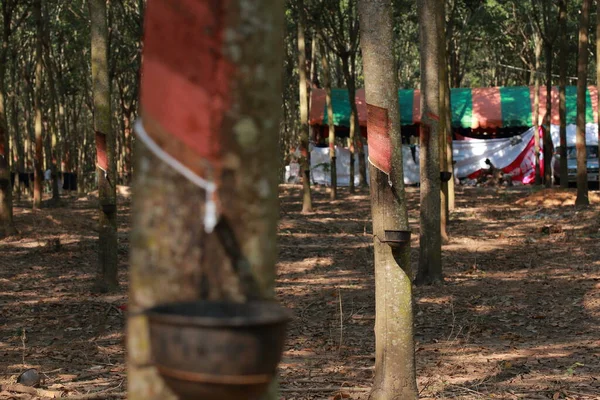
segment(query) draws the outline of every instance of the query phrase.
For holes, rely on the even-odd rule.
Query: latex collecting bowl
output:
[[[265,392],[274,376],[283,351],[287,325],[291,318],[288,310],[275,302],[255,301],[240,303],[205,301],[194,301],[167,304],[154,307],[145,312],[149,318],[152,359],[154,364],[170,389],[183,400],[200,399],[210,400],[257,399]]]

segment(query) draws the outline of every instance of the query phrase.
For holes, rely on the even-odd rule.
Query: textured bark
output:
[[[537,30],[534,34],[535,73],[534,113],[533,114],[535,131],[534,136],[535,150],[534,148],[535,156],[535,185],[540,185],[542,182],[540,163],[540,150],[539,127],[539,101],[540,81],[539,77],[540,61],[542,49],[542,41]]]
[[[6,66],[8,55],[8,42],[11,35],[11,31],[10,27],[11,23],[10,18],[12,11],[9,4],[2,2],[3,23],[2,46],[0,50],[0,238],[16,233],[13,221],[12,192],[10,178],[10,157],[8,127],[4,106],[6,97],[5,76]]]
[[[394,250],[381,240],[385,237],[385,230],[409,230],[408,216],[403,177],[402,144],[397,90],[398,84],[393,48],[393,29],[391,0],[360,0],[358,7],[361,23],[361,43],[367,104],[381,108],[387,111],[390,140],[392,151],[391,170],[389,176],[369,163],[373,223],[376,294],[376,319],[375,323],[376,353],[374,384],[369,399],[374,400],[409,400],[418,398],[415,367],[412,291],[410,257],[410,242]]]
[[[36,48],[35,61],[36,59],[35,76],[34,105],[35,121],[35,144],[34,167],[33,204],[33,208],[40,208],[42,201],[42,183],[43,173],[42,169],[43,161],[43,148],[42,125],[41,93],[42,89],[42,31],[41,0],[35,0],[33,8],[34,17],[37,28]]]
[[[553,148],[551,134],[551,127],[550,125],[551,121],[552,99],[552,73],[553,51],[553,42],[546,41],[545,45],[546,65],[546,114],[544,120],[544,144],[543,148],[544,160],[544,182],[546,187],[552,187],[552,158]]]
[[[586,110],[586,91],[587,73],[588,51],[589,24],[591,0],[583,0],[579,31],[578,50],[577,101],[577,116],[576,139],[577,163],[577,192],[576,205],[589,205],[587,171],[586,136],[585,138]]]
[[[131,265],[130,304],[131,313],[128,322],[128,395],[130,400],[171,400],[175,398],[165,386],[151,365],[146,318],[136,313],[154,305],[180,300],[213,299],[245,300],[246,294],[237,274],[254,277],[258,284],[251,296],[273,299],[274,291],[278,205],[277,174],[277,141],[281,104],[281,76],[283,40],[283,2],[276,0],[230,0],[225,3],[206,1],[207,7],[223,8],[224,32],[230,32],[222,49],[215,57],[224,57],[236,67],[230,82],[230,105],[222,123],[217,127],[223,151],[221,159],[223,165],[215,179],[221,215],[216,231],[228,225],[237,239],[242,262],[232,262],[214,232],[209,234],[203,230],[205,192],[150,153],[140,140],[136,141]],[[142,112],[145,129],[149,131],[159,128]],[[266,399],[277,399],[277,392],[273,389]],[[186,3],[179,0],[168,0],[182,7]],[[194,49],[186,49],[193,58]],[[204,32],[202,25],[197,28]]]
[[[566,62],[568,57],[567,34],[567,15],[566,0],[559,0],[560,14],[559,18],[560,40],[560,48],[559,67],[560,71],[559,96],[560,135],[560,174],[561,180],[560,184],[562,188],[568,188],[568,173],[567,150],[566,115],[566,100],[567,68]]]
[[[419,0],[417,4],[419,18],[421,66],[421,105],[420,152],[420,247],[419,268],[416,280],[416,284],[429,284],[443,281],[441,259],[440,208],[440,172],[439,141],[440,109],[439,76],[440,56],[438,35],[442,27],[438,25],[440,19],[437,15],[440,11],[439,0]]]
[[[298,0],[298,41],[298,60],[299,82],[299,94],[300,98],[299,102],[300,110],[300,146],[301,158],[300,167],[302,176],[303,194],[302,213],[311,213],[313,210],[310,183],[310,162],[309,139],[308,108],[307,78],[306,63],[306,43],[305,39],[306,19],[303,0]]]
[[[438,49],[440,53],[439,58],[440,65],[439,69],[440,117],[439,145],[440,163],[440,171],[452,172],[451,163],[448,162],[448,149],[447,144],[449,132],[447,120],[448,122],[451,110],[447,106],[446,102],[447,92],[449,90],[448,81],[448,70],[446,60],[446,50],[445,45],[446,41],[445,22],[445,1],[438,1],[437,5],[440,9],[436,14],[438,21],[439,32],[438,39],[439,40]],[[441,239],[443,243],[449,243],[449,238],[447,228],[447,223],[449,219],[449,184],[453,180],[453,176],[450,181],[445,182],[441,182],[441,189],[440,194],[441,202],[440,229]]]
[[[350,117],[349,136],[350,166],[349,193],[355,193],[355,184],[354,180],[355,172],[355,162],[356,158],[355,155],[357,147],[356,132],[360,127],[355,97],[356,93],[355,83],[350,70],[349,53],[346,53],[341,56],[343,70],[348,90],[348,94],[351,113]]]
[[[54,72],[51,67],[52,63],[50,55],[50,27],[46,0],[43,0],[43,21],[45,49],[44,54],[45,65],[47,66],[47,73],[50,98],[50,115],[49,134],[46,138],[47,148],[47,164],[51,170],[52,179],[51,183],[52,197],[52,202],[56,205],[60,202],[60,198],[58,180],[58,168],[57,164],[59,159],[57,152],[58,138],[57,131],[58,127],[57,114],[57,110],[58,96],[57,92]]]
[[[330,163],[330,178],[331,182],[330,193],[330,198],[334,201],[337,197],[337,171],[336,164],[335,141],[335,128],[333,122],[333,110],[331,96],[331,81],[330,70],[327,58],[326,49],[324,45],[320,45],[321,58],[323,87],[324,87],[326,94],[326,100],[328,120],[329,121],[328,130],[329,153]]]
[[[117,272],[118,262],[117,252],[118,248],[117,225],[116,174],[115,136],[111,126],[111,113],[110,86],[108,66],[108,31],[106,11],[107,0],[89,0],[89,8],[91,23],[91,53],[94,117],[94,131],[98,137],[104,134],[106,145],[107,168],[104,172],[99,166],[96,170],[98,179],[99,201],[99,267],[96,288],[101,291],[112,290],[118,286]],[[98,166],[101,160],[98,155]]]
[[[600,1],[597,1],[597,12],[596,43],[596,70],[597,84],[600,83],[600,40],[597,38],[600,38]],[[600,129],[598,131],[598,156],[600,160]],[[566,4],[565,7],[565,17],[562,19],[566,22]],[[598,127],[600,128],[600,119],[599,117],[598,123]],[[598,175],[599,183],[600,186],[600,172]],[[600,102],[600,91],[598,94],[598,99]],[[561,0],[561,4],[566,1],[567,0]]]

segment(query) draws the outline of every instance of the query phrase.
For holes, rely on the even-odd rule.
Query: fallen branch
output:
[[[40,397],[53,398],[60,398],[63,392],[56,391],[52,391],[34,388],[19,384],[10,384],[8,385],[0,385],[0,391],[4,391],[16,393],[22,393],[29,394]]]
[[[279,391],[282,392],[340,392],[344,391],[349,392],[368,392],[372,390],[370,388],[352,387],[307,387],[305,388],[280,388]]]
[[[82,395],[67,397],[67,399],[76,400],[99,400],[118,399],[122,399],[127,397],[127,392],[118,392],[116,393],[98,393]]]

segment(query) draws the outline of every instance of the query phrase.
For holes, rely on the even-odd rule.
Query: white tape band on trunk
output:
[[[135,129],[137,136],[148,148],[155,155],[160,159],[185,177],[194,184],[202,188],[206,191],[206,195],[204,215],[204,228],[207,233],[212,232],[217,223],[217,209],[214,199],[214,195],[216,191],[216,186],[214,182],[205,179],[199,176],[176,159],[162,149],[146,132],[141,119],[135,121]]]

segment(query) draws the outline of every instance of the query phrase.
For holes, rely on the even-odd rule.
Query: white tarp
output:
[[[504,169],[505,173],[512,175],[514,180],[518,180],[529,184],[534,174],[533,134],[535,129],[531,128],[523,134],[509,138],[497,139],[479,139],[460,141],[453,141],[453,155],[455,163],[455,168],[454,172],[458,178],[466,178],[480,170],[488,168],[484,160],[489,159],[495,167]],[[311,179],[314,184],[330,185],[329,154],[329,149],[314,147],[311,151]],[[417,184],[419,180],[419,146],[414,146],[413,151],[409,145],[403,145],[404,184]],[[336,154],[337,182],[338,186],[348,186],[350,175],[350,150],[336,146]],[[299,173],[299,166],[296,162],[286,167],[286,181],[295,182]],[[355,159],[355,184],[358,184],[359,170],[358,159]],[[365,146],[365,153],[368,158],[368,147]]]
[[[590,124],[586,124],[586,145],[598,145],[598,125],[594,123]],[[566,134],[567,132],[567,146],[575,146],[576,142],[576,125],[567,125]],[[554,147],[558,147],[560,144],[560,125],[551,125],[551,134],[552,140]]]
[[[467,177],[481,169],[486,169],[485,159],[489,159],[495,167],[503,169],[508,167],[525,151],[526,151],[532,140],[535,128],[531,128],[523,134],[509,138],[495,139],[478,139],[459,141],[453,141],[453,156],[455,163],[455,172],[458,178],[462,178]],[[526,174],[525,171],[518,171],[523,173]],[[525,165],[519,169],[524,169]]]

